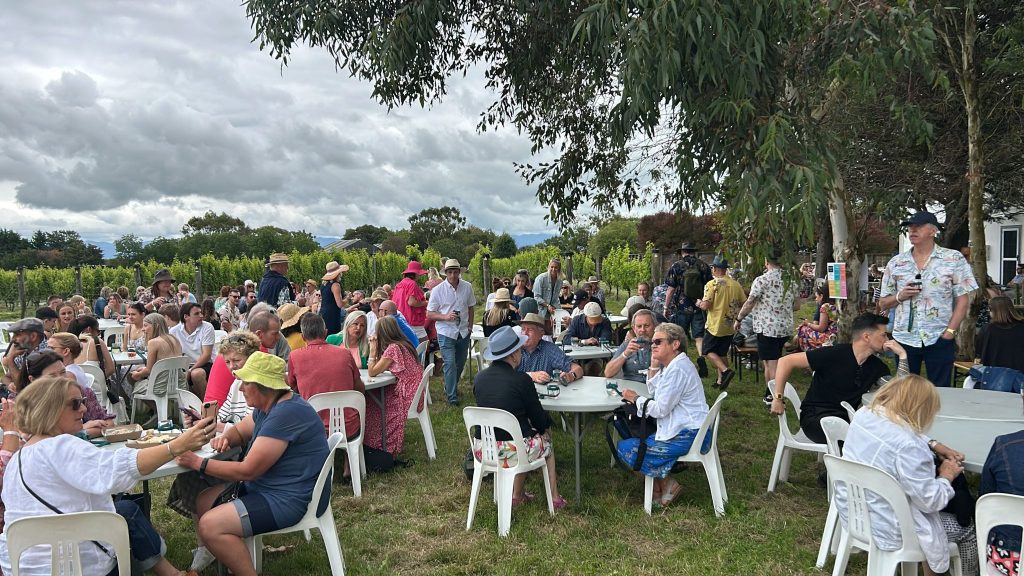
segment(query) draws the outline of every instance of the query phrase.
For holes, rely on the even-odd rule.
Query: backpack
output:
[[[699,299],[703,296],[704,288],[703,276],[698,263],[691,263],[689,267],[683,272],[683,294],[689,299],[695,301]]]

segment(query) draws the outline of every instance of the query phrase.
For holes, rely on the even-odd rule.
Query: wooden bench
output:
[[[759,358],[757,348],[753,347],[737,346],[732,344],[730,351],[731,364],[736,367],[738,374],[738,380],[743,381],[744,365],[748,360],[756,367],[752,370],[753,371],[755,383],[757,379],[757,369]]]

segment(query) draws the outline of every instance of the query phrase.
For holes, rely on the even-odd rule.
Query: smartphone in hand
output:
[[[204,403],[202,409],[202,418],[212,418],[215,420],[217,415],[218,409],[218,401],[209,401]]]
[[[184,414],[189,416],[192,419],[193,423],[201,419],[200,415],[193,409],[189,407],[183,406],[179,407],[180,411]]]

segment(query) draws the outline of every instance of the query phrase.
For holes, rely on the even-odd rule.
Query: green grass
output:
[[[778,433],[777,422],[762,404],[763,376],[746,371],[744,381],[734,380],[723,408],[719,446],[729,497],[724,518],[714,517],[706,475],[695,465],[675,476],[685,490],[671,507],[647,516],[642,509],[643,481],[619,468],[609,468],[609,454],[603,435],[604,421],[592,421],[584,440],[581,499],[574,497],[574,453],[570,437],[558,427],[552,436],[558,461],[559,489],[570,502],[568,508],[549,517],[542,499],[514,510],[509,538],[497,537],[497,512],[489,496],[491,483],[484,483],[473,528],[465,532],[470,484],[460,467],[468,444],[461,411],[444,403],[440,378],[432,380],[432,418],[438,445],[438,459],[429,462],[418,423],[408,422],[403,457],[415,460],[414,466],[385,475],[371,474],[363,484],[363,498],[353,498],[350,486],[336,486],[331,500],[349,574],[769,574],[774,576],[821,573],[813,568],[827,507],[826,492],[815,483],[819,467],[812,455],[798,453],[793,459],[789,481],[769,495],[766,488]],[[300,535],[266,538],[270,546],[295,545],[286,552],[264,554],[264,574],[330,574],[321,538],[316,532],[308,545]],[[187,568],[195,542],[190,523],[163,506],[170,479],[150,483],[154,491],[154,523],[168,541],[172,563]],[[848,574],[864,573],[864,555],[853,555]],[[528,481],[529,490],[543,494],[541,476],[533,473]],[[472,400],[468,374],[461,384],[461,398]],[[801,393],[806,389],[807,374],[795,375]],[[709,403],[718,395],[716,389],[706,386]]]

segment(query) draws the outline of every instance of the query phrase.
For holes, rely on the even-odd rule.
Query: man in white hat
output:
[[[288,302],[294,302],[295,294],[286,276],[289,268],[289,259],[287,254],[281,253],[274,253],[269,257],[268,269],[260,281],[257,294],[257,300],[271,305],[276,308]]]
[[[592,300],[599,301],[604,308],[605,294],[603,290],[600,286],[600,280],[595,276],[590,276],[587,281],[588,287],[587,288]]]
[[[457,384],[464,369],[471,341],[470,337],[474,319],[475,296],[471,284],[461,279],[461,266],[456,259],[448,259],[444,267],[446,281],[436,286],[431,292],[427,307],[427,318],[435,321],[438,335],[438,342],[444,362],[445,393],[449,404],[458,406]]]

